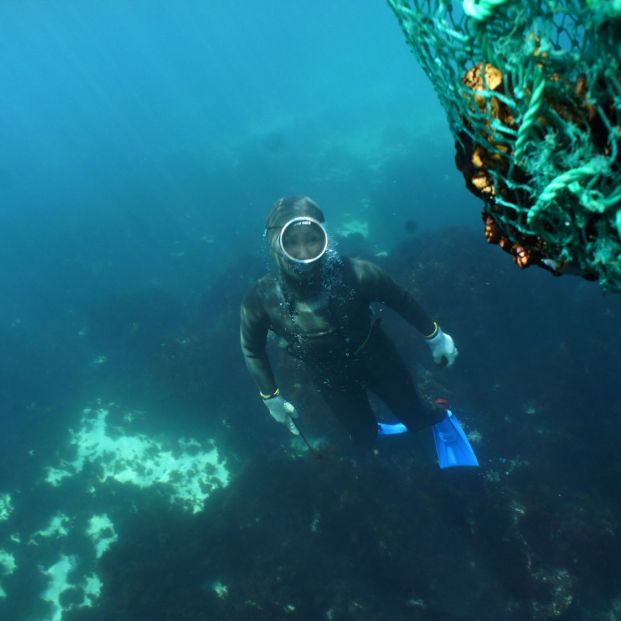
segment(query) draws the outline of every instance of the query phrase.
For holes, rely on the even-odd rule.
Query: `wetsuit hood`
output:
[[[299,280],[316,271],[319,266],[311,266],[305,270],[293,264],[285,257],[279,244],[279,236],[282,229],[288,222],[297,217],[309,217],[321,223],[325,221],[324,215],[317,203],[307,196],[288,196],[280,199],[274,204],[268,215],[266,222],[266,237],[270,254],[277,266],[279,273],[287,279]]]

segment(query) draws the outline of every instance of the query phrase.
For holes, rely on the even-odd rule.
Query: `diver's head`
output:
[[[324,216],[320,208],[312,199],[302,196],[292,196],[279,199],[274,205],[268,215],[266,226],[266,233],[270,254],[283,275],[297,279],[316,272],[328,247],[328,236],[323,226]]]

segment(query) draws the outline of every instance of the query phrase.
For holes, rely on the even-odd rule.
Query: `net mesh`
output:
[[[520,268],[535,264],[557,273],[577,273],[621,293],[621,0],[540,0],[531,2],[504,0],[388,0],[418,61],[431,80],[445,111],[456,142],[456,162],[470,190],[484,201],[483,216],[486,238],[510,253]]]

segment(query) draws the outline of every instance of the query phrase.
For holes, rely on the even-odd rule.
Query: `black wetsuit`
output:
[[[367,391],[373,392],[384,401],[396,417],[411,430],[417,430],[435,423],[441,416],[428,409],[419,396],[407,367],[373,315],[369,304],[380,301],[397,312],[423,335],[434,333],[434,323],[420,305],[383,270],[373,263],[358,259],[339,258],[328,261],[314,275],[296,279],[282,274],[269,274],[260,279],[247,295],[241,308],[241,345],[248,369],[263,395],[273,394],[277,387],[266,352],[266,340],[269,329],[287,341],[289,353],[303,361],[312,376],[314,384],[332,411],[345,427],[356,444],[367,447],[374,445],[377,434],[377,421],[369,403]]]

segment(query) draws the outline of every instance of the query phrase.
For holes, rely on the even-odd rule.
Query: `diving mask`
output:
[[[285,257],[296,264],[309,265],[320,259],[328,249],[328,235],[322,224],[316,219],[304,216],[291,219],[283,226],[279,235],[279,246]]]

